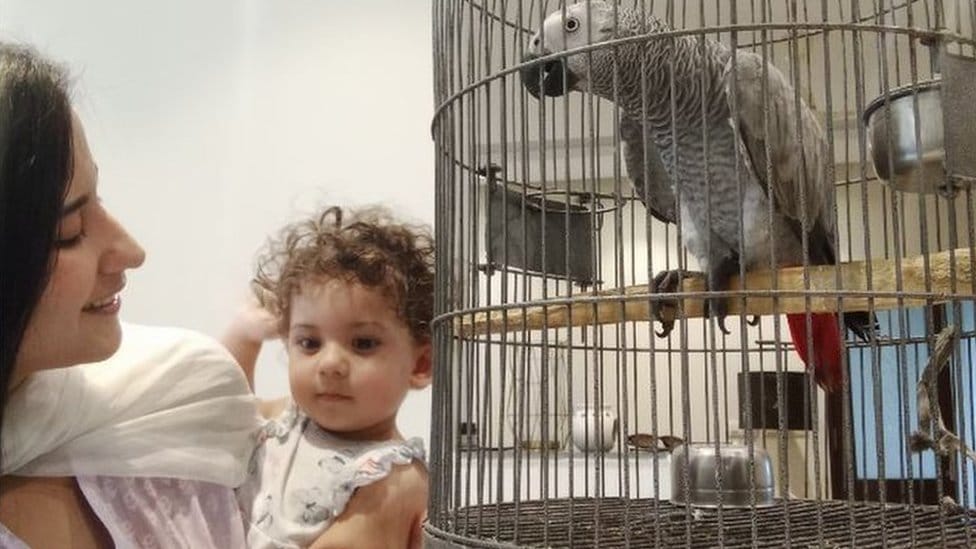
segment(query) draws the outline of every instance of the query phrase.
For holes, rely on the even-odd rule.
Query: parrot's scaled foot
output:
[[[705,278],[705,273],[675,269],[660,272],[655,276],[651,285],[654,293],[672,293],[680,291],[683,279],[692,278]],[[652,302],[652,314],[662,325],[661,332],[655,331],[656,335],[661,338],[668,337],[672,331],[675,323],[675,318],[664,318],[660,311],[665,307],[678,308],[678,300],[669,299]]]

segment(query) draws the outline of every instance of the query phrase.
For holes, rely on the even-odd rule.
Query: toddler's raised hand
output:
[[[249,383],[253,387],[254,368],[259,354],[264,341],[280,337],[280,325],[279,318],[263,307],[253,293],[248,292],[247,296],[233,317],[221,340],[224,345],[242,367]]]
[[[248,292],[247,297],[238,309],[232,320],[229,331],[234,332],[240,337],[251,342],[258,343],[279,337],[279,318],[263,307],[252,293]]]

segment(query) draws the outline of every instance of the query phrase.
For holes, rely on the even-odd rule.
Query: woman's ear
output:
[[[417,347],[414,367],[409,381],[412,389],[422,389],[427,387],[431,384],[433,372],[432,369],[432,346],[429,342]]]

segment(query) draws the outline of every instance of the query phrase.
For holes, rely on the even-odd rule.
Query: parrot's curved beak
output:
[[[577,79],[574,73],[568,70],[564,59],[551,60],[543,63],[531,63],[532,60],[543,56],[533,53],[529,53],[522,57],[522,63],[529,63],[520,70],[520,74],[522,83],[529,93],[538,99],[543,95],[554,97],[563,96],[571,90]]]

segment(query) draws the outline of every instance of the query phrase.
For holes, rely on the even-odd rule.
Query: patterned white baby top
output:
[[[395,465],[404,465],[425,460],[423,441],[419,438],[402,441],[358,441],[346,440],[325,431],[312,421],[291,401],[279,417],[267,423],[259,438],[259,445],[252,458],[247,479],[236,491],[244,521],[248,548],[306,547],[317,539],[343,511],[356,489],[385,478]]]

